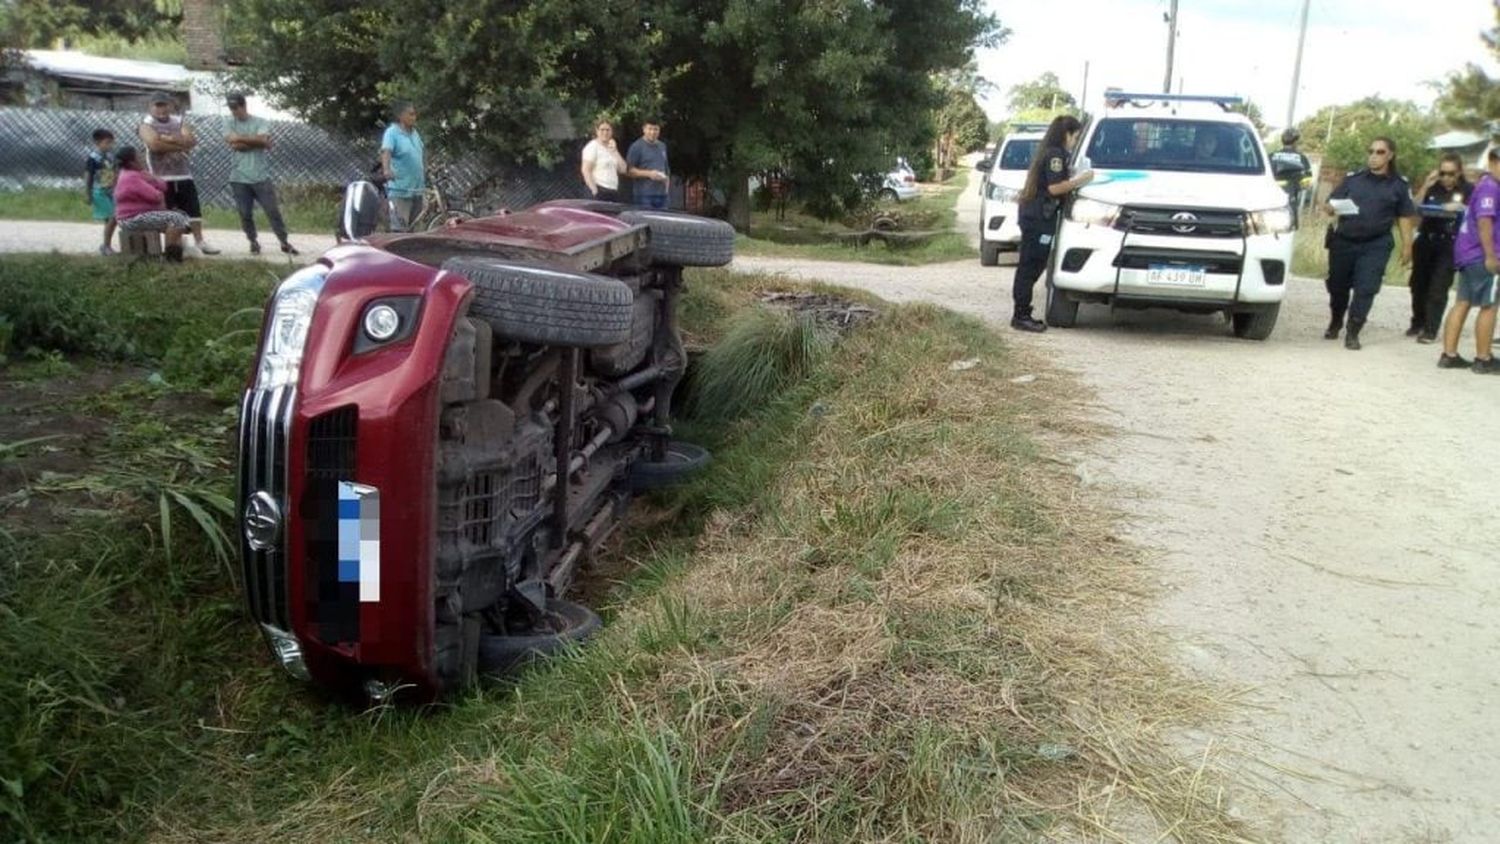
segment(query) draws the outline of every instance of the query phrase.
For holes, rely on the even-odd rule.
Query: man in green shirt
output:
[[[251,254],[260,254],[253,204],[259,202],[280,244],[281,251],[289,255],[300,254],[289,242],[286,227],[280,211],[271,177],[267,154],[272,145],[269,124],[262,118],[251,116],[248,112],[245,94],[233,92],[225,101],[231,113],[226,140],[232,152],[233,165],[229,181],[244,232],[249,241]]]

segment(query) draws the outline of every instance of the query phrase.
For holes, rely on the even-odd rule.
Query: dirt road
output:
[[[1402,287],[1381,294],[1360,353],[1320,338],[1327,310],[1320,281],[1296,279],[1275,335],[1265,343],[1235,341],[1221,318],[1149,312],[1110,314],[1102,307],[1083,306],[1078,329],[1013,337],[1078,376],[1095,393],[1098,419],[1118,432],[1077,458],[1079,477],[1117,493],[1130,516],[1131,539],[1158,551],[1164,593],[1157,619],[1174,633],[1187,667],[1232,686],[1248,687],[1247,706],[1209,735],[1186,738],[1227,751],[1223,760],[1265,793],[1237,807],[1267,839],[1297,842],[1492,842],[1500,839],[1500,675],[1493,667],[1500,645],[1496,447],[1489,437],[1500,414],[1500,378],[1435,369],[1436,349],[1403,338],[1408,299]],[[915,269],[760,261],[745,266],[860,287],[894,301],[929,301],[997,322],[1008,322],[1011,268],[982,268],[975,261]],[[977,231],[977,200],[969,190],[960,201],[960,227]]]
[[[1231,686],[1248,687],[1248,705],[1207,736],[1183,737],[1225,751],[1224,761],[1264,792],[1238,799],[1237,811],[1266,839],[1296,842],[1493,842],[1500,838],[1500,674],[1500,611],[1495,426],[1500,414],[1500,379],[1435,368],[1436,349],[1403,338],[1407,291],[1396,287],[1381,294],[1358,354],[1320,338],[1325,311],[1320,282],[1295,278],[1275,336],[1263,344],[1233,340],[1221,319],[1156,312],[1121,313],[1085,305],[1078,329],[1014,337],[1093,389],[1098,418],[1117,432],[1076,457],[1079,477],[1117,495],[1130,515],[1129,536],[1158,553],[1164,593],[1156,620],[1175,634],[1185,666]],[[1009,316],[1010,268],[980,268],[977,260],[917,269],[758,259],[736,261],[736,267],[860,287],[894,301],[929,301],[1004,324]],[[8,223],[0,227],[0,249],[92,249],[94,228]],[[977,198],[967,190],[960,202],[960,226],[977,230]]]

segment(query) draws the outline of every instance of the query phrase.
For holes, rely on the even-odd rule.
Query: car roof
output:
[[[1127,100],[1108,103],[1100,119],[1141,117],[1154,118],[1168,118],[1182,120],[1253,125],[1246,115],[1230,111],[1214,102],[1184,101],[1155,101]]]
[[[1045,137],[1045,131],[1027,130],[1019,130],[1008,133],[1001,143],[1009,143],[1014,140],[1037,140]]]

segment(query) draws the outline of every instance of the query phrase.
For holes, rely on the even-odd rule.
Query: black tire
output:
[[[655,295],[638,296],[633,307],[633,319],[630,337],[627,342],[595,349],[590,352],[591,368],[605,376],[616,377],[627,374],[641,363],[650,347],[654,336],[659,302]]]
[[[633,463],[630,470],[629,485],[633,491],[645,491],[659,489],[680,483],[706,466],[711,460],[711,454],[701,446],[685,442],[673,440],[668,445],[665,459],[661,461],[650,461],[648,451],[646,457]]]
[[[514,670],[532,660],[551,656],[584,642],[598,632],[603,626],[599,616],[587,608],[575,603],[557,598],[548,599],[546,615],[552,629],[517,634],[505,635],[484,634],[480,638],[478,653],[479,667],[482,673],[502,673]]]
[[[510,340],[547,345],[595,348],[629,341],[633,315],[632,294],[628,286],[612,277],[550,269],[484,257],[462,256],[446,260],[442,269],[463,275],[476,286],[469,314],[487,322],[499,336]]]
[[[884,202],[899,203],[900,199],[896,191],[889,188],[884,188],[879,191],[877,195],[877,199]]]
[[[1079,303],[1049,284],[1047,288],[1048,297],[1045,321],[1049,327],[1070,328],[1076,325]]]
[[[474,215],[464,211],[450,210],[434,217],[427,227],[427,231],[438,231],[447,227],[474,219]]]
[[[1249,340],[1262,341],[1268,339],[1274,330],[1279,314],[1280,305],[1276,304],[1269,308],[1254,311],[1234,313],[1232,317],[1233,333],[1235,337]]]
[[[980,265],[988,267],[998,266],[1000,251],[1000,245],[995,243],[985,242],[981,242]]]
[[[619,219],[632,224],[649,226],[651,233],[650,255],[653,264],[684,267],[716,267],[728,265],[733,258],[734,230],[727,222],[714,219],[663,211],[631,210],[619,214]]]

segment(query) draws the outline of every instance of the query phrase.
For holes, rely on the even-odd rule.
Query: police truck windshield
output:
[[[1085,153],[1094,168],[1217,173],[1253,175],[1264,173],[1265,169],[1259,146],[1250,127],[1242,124],[1181,120],[1166,118],[1108,118],[1101,121]]]
[[[1040,139],[1031,139],[1029,140],[1013,140],[1006,144],[1003,149],[998,170],[1028,170],[1039,143]]]

